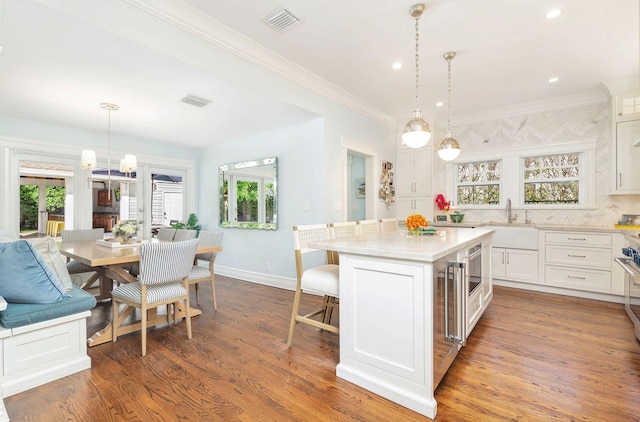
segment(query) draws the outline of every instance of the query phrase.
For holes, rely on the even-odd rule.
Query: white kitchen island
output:
[[[440,228],[435,236],[412,236],[402,233],[382,233],[366,235],[351,239],[338,239],[310,245],[317,248],[338,251],[340,255],[340,361],[336,370],[338,376],[431,418],[435,418],[437,406],[434,396],[434,389],[455,357],[464,340],[465,284],[458,262],[463,261],[467,250],[480,243],[489,257],[493,230],[477,228]],[[482,274],[489,274],[488,267]]]

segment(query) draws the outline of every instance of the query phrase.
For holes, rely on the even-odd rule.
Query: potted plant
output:
[[[197,232],[196,237],[199,236],[199,233],[202,227],[198,222],[198,218],[195,213],[191,213],[188,218],[187,223],[181,222],[175,223],[171,225],[172,228],[177,229],[181,229],[196,230]]]

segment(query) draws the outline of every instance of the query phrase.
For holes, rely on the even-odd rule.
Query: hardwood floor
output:
[[[115,342],[89,348],[93,368],[5,399],[11,421],[427,421],[427,418],[334,376],[339,357],[338,336],[299,323],[292,348],[285,348],[293,292],[262,286],[220,276],[216,277],[219,308],[214,314],[207,285],[200,293],[203,314],[193,319],[193,340],[187,341],[185,324],[149,330],[147,357],[140,356],[140,334],[122,336]],[[494,300],[436,391],[438,406],[437,421],[551,421],[640,421],[640,349],[622,305],[496,287]],[[88,327],[90,334],[101,328],[111,312],[108,301],[95,308]],[[308,309],[321,299],[307,295],[301,303]]]

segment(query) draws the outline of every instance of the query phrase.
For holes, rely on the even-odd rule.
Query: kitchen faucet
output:
[[[517,214],[513,215],[512,214],[511,199],[509,198],[507,198],[506,209],[506,211],[508,215],[508,224],[510,224],[517,219]]]

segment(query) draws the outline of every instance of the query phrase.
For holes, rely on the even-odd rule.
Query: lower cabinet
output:
[[[433,221],[433,196],[408,196],[406,197],[398,197],[397,202],[397,216],[398,222],[403,223],[405,222],[407,217],[412,214],[422,214],[429,222]]]
[[[612,265],[614,257],[620,254],[623,241],[622,235],[618,233],[572,232],[566,231],[542,231],[544,246],[543,268],[545,285],[589,292],[623,295],[623,277],[618,266]]]
[[[538,251],[534,250],[516,249],[494,247],[492,250],[492,278],[531,283],[539,283],[538,272]]]

